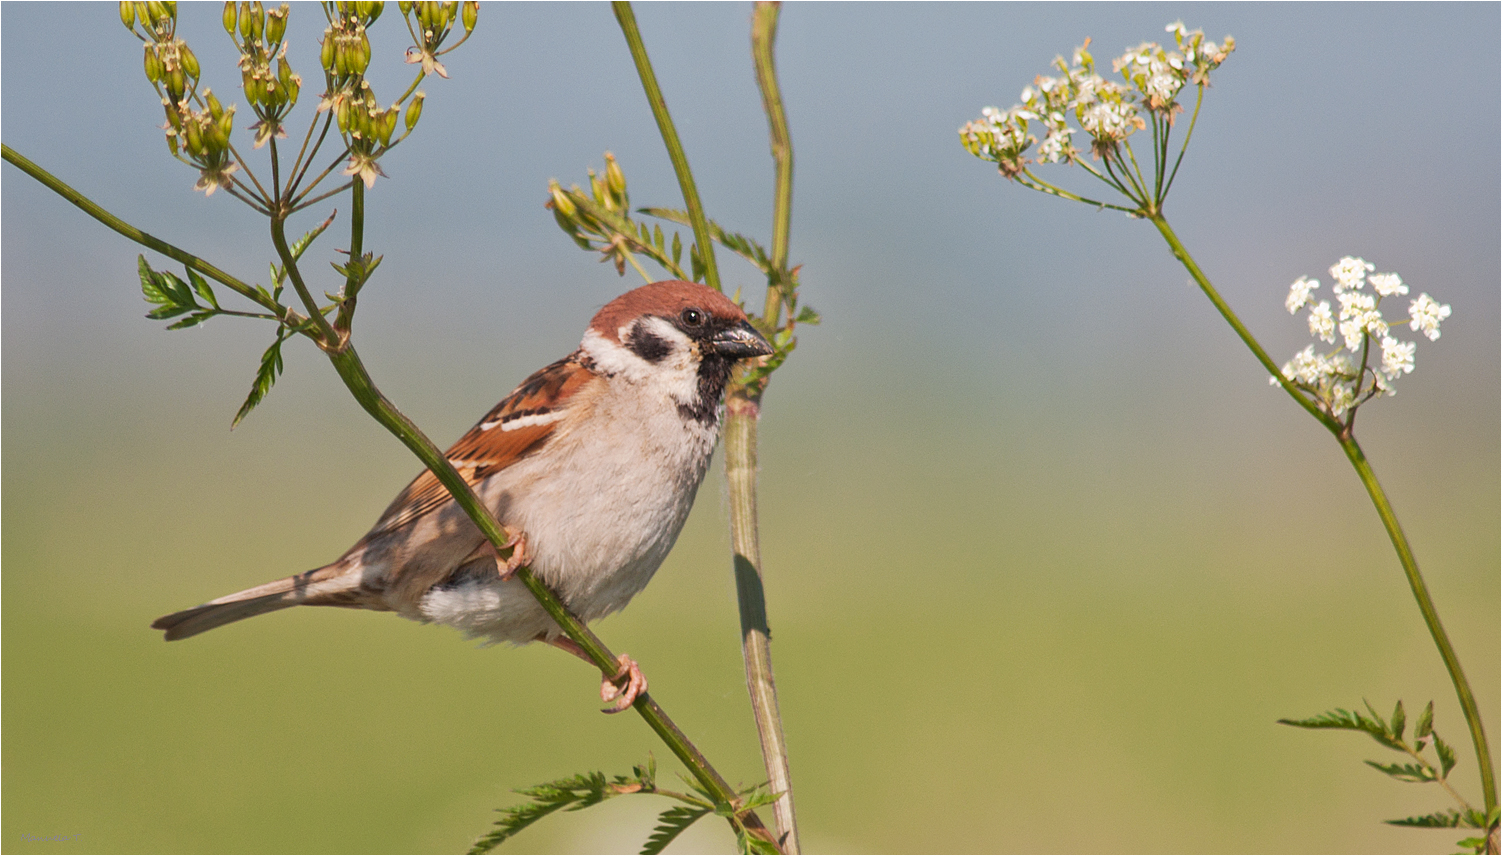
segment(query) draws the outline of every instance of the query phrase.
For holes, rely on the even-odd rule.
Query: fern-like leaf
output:
[[[698,820],[711,812],[712,807],[683,804],[670,807],[659,816],[657,825],[640,852],[646,856],[654,856],[661,853],[675,838]]]

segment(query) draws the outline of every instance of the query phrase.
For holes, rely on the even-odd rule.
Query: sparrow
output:
[[[294,606],[331,606],[386,611],[420,622],[447,625],[487,642],[547,642],[586,659],[513,573],[525,563],[585,623],[620,610],[645,587],[672,547],[688,516],[720,433],[725,388],[738,361],[770,354],[773,349],[736,304],[714,289],[691,282],[665,281],[642,286],[613,299],[593,317],[577,350],[531,375],[455,443],[445,455],[510,533],[516,550],[505,562],[433,474],[425,470],[399,494],[365,535],[333,563],[159,618],[153,624],[170,642],[246,618]],[[617,675],[603,675],[601,694],[616,713],[627,708],[647,685],[634,661],[622,654]]]

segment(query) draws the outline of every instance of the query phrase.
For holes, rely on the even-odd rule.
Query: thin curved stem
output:
[[[1365,486],[1395,548],[1417,604],[1451,679],[1468,725],[1477,759],[1485,806],[1488,812],[1498,805],[1497,784],[1482,718],[1470,686],[1451,642],[1443,626],[1409,544],[1384,490],[1355,438],[1348,431],[1337,434],[1337,439]]]
[[[615,0],[612,6],[633,58],[647,98],[677,176],[693,229],[705,275],[705,284],[717,290],[722,290],[715,259],[714,243],[688,162],[670,115],[640,34],[631,5],[623,0]]]
[[[228,287],[244,297],[275,313],[281,308],[274,301],[268,303],[256,289],[198,257],[141,230],[115,216],[48,172],[6,145],[0,144],[0,154],[5,162],[11,163],[46,187],[111,229],[137,243],[176,261]]]
[[[1292,397],[1334,435],[1361,479],[1390,537],[1421,613],[1453,683],[1472,738],[1487,811],[1498,805],[1497,784],[1482,719],[1472,691],[1448,636],[1444,629],[1410,547],[1387,497],[1351,431],[1351,426],[1333,418],[1319,408],[1282,375],[1256,340],[1209,282],[1160,213],[1149,216],[1176,256],[1258,360],[1281,384]]]

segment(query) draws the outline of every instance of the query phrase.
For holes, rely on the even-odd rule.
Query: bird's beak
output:
[[[747,321],[743,321],[719,332],[710,339],[709,343],[716,353],[738,359],[768,355],[773,353],[773,348],[763,336]]]

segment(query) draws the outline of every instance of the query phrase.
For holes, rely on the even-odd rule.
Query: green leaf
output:
[[[675,265],[679,265],[682,252],[682,246],[679,233],[674,232],[671,248],[672,258]]]
[[[1404,732],[1406,728],[1406,717],[1402,702],[1398,700],[1395,707],[1390,724],[1390,730],[1389,734],[1394,741],[1402,742],[1404,736]]]
[[[163,293],[178,305],[190,308],[198,308],[198,304],[194,298],[191,290],[187,284],[169,271],[160,271],[158,283]]]
[[[170,303],[170,299],[164,294],[157,281],[159,276],[151,269],[143,255],[138,255],[138,271],[143,295],[146,301],[155,304]]]
[[[1425,815],[1384,821],[1386,824],[1398,826],[1433,828],[1454,828],[1463,826],[1463,819],[1460,812],[1454,808]]]
[[[1411,763],[1401,763],[1383,764],[1369,760],[1364,763],[1400,781],[1420,783],[1429,782],[1435,779],[1433,770],[1426,765]]]
[[[285,327],[279,327],[276,340],[263,354],[251,391],[237,413],[232,422],[232,429],[260,403],[270,391],[278,376],[283,370],[283,363],[280,348],[289,332]]]
[[[1437,733],[1433,735],[1436,752],[1440,758],[1442,771],[1440,777],[1442,779],[1446,778],[1450,772],[1456,765],[1456,756],[1453,749],[1441,739]]]
[[[206,280],[191,268],[185,268],[187,274],[192,285],[193,290],[211,306],[215,309],[219,309],[220,307],[214,294]]]
[[[192,311],[196,307],[190,306],[173,305],[169,303],[147,313],[146,318],[153,320],[161,320],[174,317]]]
[[[642,854],[659,854],[680,834],[711,811],[708,806],[674,805],[666,810],[659,816],[657,825],[641,850]]]
[[[1402,752],[1404,748],[1389,737],[1386,723],[1374,712],[1375,719],[1368,718],[1360,713],[1341,709],[1336,709],[1311,718],[1301,720],[1279,719],[1278,723],[1292,726],[1310,729],[1334,729],[1363,731],[1385,746]]]
[[[217,313],[213,311],[201,311],[192,314],[185,318],[168,326],[166,330],[175,330],[195,326],[215,316]]]
[[[577,775],[516,791],[531,798],[531,802],[500,810],[501,817],[495,823],[496,828],[473,845],[469,853],[478,854],[487,852],[532,824],[555,812],[572,807],[578,809],[604,800],[605,778],[602,772]],[[581,805],[574,805],[589,800]]]
[[[822,316],[810,306],[804,305],[795,318],[795,322],[799,324],[818,325],[822,320]]]
[[[1485,853],[1486,844],[1486,838],[1482,837],[1472,837],[1459,840],[1456,845],[1477,854]]]
[[[1415,726],[1415,738],[1423,739],[1432,733],[1433,707],[1433,702],[1430,701],[1421,714]]]

